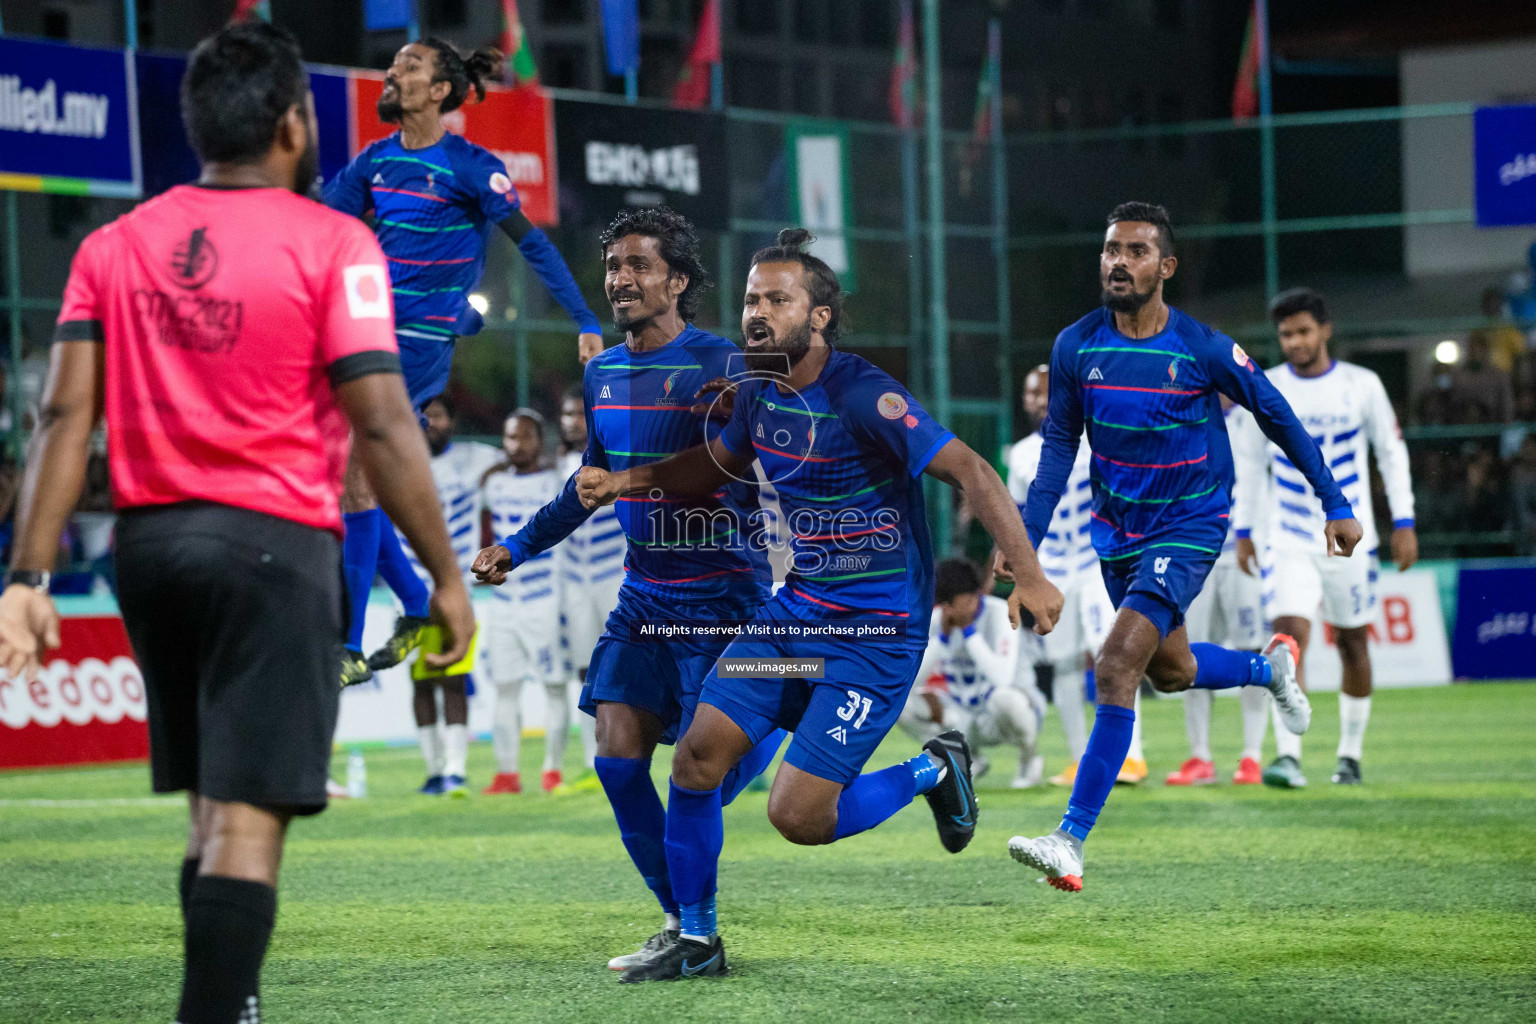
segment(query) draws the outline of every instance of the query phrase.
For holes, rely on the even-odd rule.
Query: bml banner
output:
[[[1474,115],[1474,167],[1476,223],[1483,227],[1528,225],[1536,224],[1536,105],[1478,108]]]
[[[133,56],[131,51],[95,49],[0,37],[0,189],[128,198],[139,198],[142,191]]]

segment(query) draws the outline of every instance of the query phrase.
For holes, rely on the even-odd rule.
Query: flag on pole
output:
[[[1000,75],[1001,49],[999,23],[994,19],[989,24],[987,55],[979,80],[973,116],[973,132],[966,145],[962,168],[961,194],[969,194],[971,177],[993,135],[994,91]]]
[[[520,18],[516,0],[501,0],[503,20],[503,30],[499,38],[498,44],[506,58],[504,74],[509,85],[537,84],[538,72],[525,31]]]
[[[893,119],[903,129],[913,128],[916,102],[916,83],[917,71],[915,49],[915,29],[913,0],[902,0],[899,31],[888,93],[888,100]]]
[[[602,13],[607,71],[611,76],[622,76],[629,72],[638,70],[640,63],[640,34],[638,0],[602,0],[601,7]]]
[[[269,0],[236,0],[235,10],[231,20],[237,23],[255,20],[271,21]]]
[[[719,0],[706,0],[691,50],[673,90],[672,101],[675,106],[701,109],[710,99],[713,65],[721,64],[721,29]]]
[[[1251,7],[1242,51],[1232,93],[1232,117],[1239,120],[1255,117],[1260,113],[1259,80],[1261,57],[1259,49],[1259,35],[1257,21],[1257,3]]]

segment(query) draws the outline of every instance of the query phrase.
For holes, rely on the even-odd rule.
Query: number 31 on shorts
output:
[[[849,703],[837,710],[838,717],[844,721],[853,721],[856,715],[858,720],[854,722],[853,727],[856,731],[863,725],[872,707],[872,702],[870,698],[860,695],[857,691],[848,690]]]

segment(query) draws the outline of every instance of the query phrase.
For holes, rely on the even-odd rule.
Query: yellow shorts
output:
[[[478,624],[465,657],[458,662],[445,668],[434,668],[428,665],[422,654],[441,652],[443,639],[441,626],[433,625],[424,627],[418,655],[411,664],[411,679],[418,681],[468,675],[474,670],[479,644],[479,631]]]

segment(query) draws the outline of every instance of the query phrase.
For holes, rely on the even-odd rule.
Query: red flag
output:
[[[695,38],[686,62],[674,87],[671,100],[676,107],[701,108],[710,101],[713,65],[721,63],[721,25],[719,0],[707,0],[699,21]]]
[[[235,9],[231,20],[236,23],[254,20],[265,20],[270,21],[270,10],[268,0],[236,0]]]
[[[903,129],[912,128],[914,114],[916,82],[915,30],[912,0],[902,0],[901,17],[888,94],[888,100],[893,119]]]
[[[1239,120],[1257,116],[1260,111],[1258,81],[1260,69],[1260,57],[1257,18],[1257,4],[1251,10],[1232,94],[1232,116]]]
[[[503,19],[503,30],[498,39],[498,46],[505,58],[504,75],[508,84],[515,85],[538,83],[538,72],[518,10],[516,0],[501,0]]]

